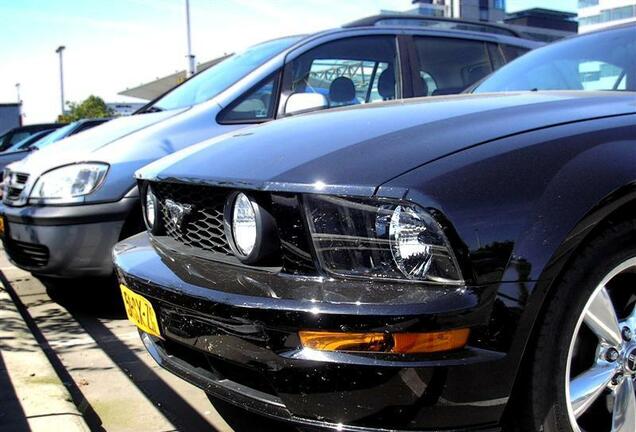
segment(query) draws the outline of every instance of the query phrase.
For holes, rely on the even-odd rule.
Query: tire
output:
[[[610,344],[602,345],[609,339],[615,341],[617,335],[614,329],[611,338],[601,339],[598,326],[593,326],[591,315],[597,311],[599,302],[608,298],[616,313],[619,336],[624,325],[631,325],[633,321],[622,321],[635,315],[633,300],[636,296],[636,273],[631,273],[636,267],[636,221],[627,221],[605,229],[588,242],[569,265],[557,283],[546,303],[534,346],[529,352],[530,356],[528,386],[515,415],[518,419],[515,429],[523,431],[564,432],[611,432],[615,409],[622,409],[615,396],[619,390],[622,399],[629,385],[628,380],[636,377],[630,370],[614,389],[617,368],[626,367],[626,357],[636,346],[636,337],[631,342],[621,339],[621,359],[614,362],[605,361],[615,355],[608,352]],[[602,366],[604,379],[610,375],[614,377],[590,406],[584,410],[581,395],[583,373]],[[636,431],[636,420],[630,415],[627,421],[631,422],[624,431]],[[612,275],[627,264],[628,270]]]

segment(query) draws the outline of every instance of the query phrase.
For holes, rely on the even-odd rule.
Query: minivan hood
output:
[[[103,157],[109,152],[101,152],[98,158],[95,153],[104,147],[123,137],[178,114],[184,110],[173,110],[152,113],[135,115],[117,118],[72,136],[62,139],[54,144],[33,152],[26,158],[21,161],[11,165],[12,170],[20,172],[27,172],[31,174],[39,174],[59,166],[85,161],[92,161],[109,162],[108,158]]]
[[[373,195],[378,186],[414,168],[464,149],[518,133],[581,120],[636,112],[636,99],[633,94],[578,92],[524,92],[522,93],[470,95],[426,98],[367,105],[363,107],[333,110],[281,120],[212,139],[175,153],[138,171],[137,177],[153,180],[191,182],[264,190],[291,191],[314,191],[366,196]]]

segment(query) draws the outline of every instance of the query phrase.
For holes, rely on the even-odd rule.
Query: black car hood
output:
[[[235,132],[203,142],[160,160],[138,171],[137,176],[143,179],[201,183],[253,189],[302,192],[313,191],[368,196],[373,195],[378,186],[413,168],[473,146],[526,131],[588,119],[636,112],[636,97],[634,93],[540,92],[526,92],[510,94],[463,95],[441,98],[427,98],[368,105],[364,107],[334,110],[280,120],[256,127]]]

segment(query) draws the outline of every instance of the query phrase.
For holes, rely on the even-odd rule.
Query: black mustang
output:
[[[209,393],[251,411],[305,426],[349,430],[514,430],[635,432],[636,428],[636,84],[636,27],[631,25],[569,39],[526,54],[481,83],[471,95],[392,102],[289,118],[194,146],[139,171],[148,231],[120,243],[113,252],[130,318],[139,325],[146,348],[161,365]]]

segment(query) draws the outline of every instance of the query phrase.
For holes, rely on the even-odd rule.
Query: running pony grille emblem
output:
[[[172,223],[177,229],[181,229],[181,226],[184,220],[192,211],[192,206],[187,204],[181,204],[171,200],[165,200],[165,205],[169,218]]]

